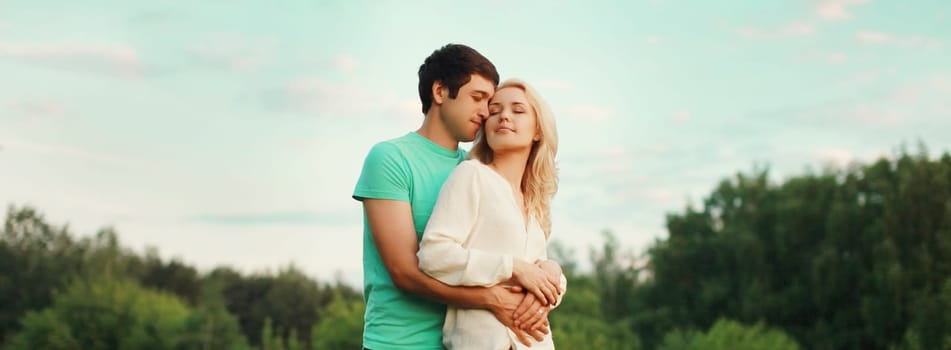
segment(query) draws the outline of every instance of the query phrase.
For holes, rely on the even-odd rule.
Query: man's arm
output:
[[[500,308],[510,293],[501,293],[504,289],[496,289],[477,287],[452,287],[428,276],[419,269],[417,256],[418,244],[409,203],[401,201],[367,199],[363,201],[373,238],[384,265],[388,271],[395,286],[400,289],[432,300],[462,308],[474,308],[487,309]]]
[[[461,308],[486,309],[492,312],[507,327],[516,330],[513,316],[524,295],[519,292],[510,290],[500,286],[485,287],[457,287],[449,286],[425,274],[419,269],[417,253],[418,246],[410,204],[402,201],[388,200],[365,199],[363,203],[373,239],[381,258],[395,286],[401,290],[424,297],[431,300]],[[531,335],[538,340],[542,340],[541,333],[535,332]],[[518,334],[521,339],[524,334]]]

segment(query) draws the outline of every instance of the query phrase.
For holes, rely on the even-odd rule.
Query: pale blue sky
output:
[[[583,252],[600,241],[601,229],[612,229],[627,247],[639,251],[664,234],[664,214],[698,201],[726,176],[768,163],[776,181],[814,169],[893,154],[898,145],[925,141],[934,155],[951,149],[951,6],[947,1],[888,2],[871,0],[744,1],[512,2],[283,1],[278,3],[245,1],[163,2],[91,1],[15,1],[0,2],[0,202],[37,205],[53,222],[66,222],[85,235],[104,225],[114,225],[127,245],[139,250],[148,245],[204,268],[226,263],[247,271],[272,270],[291,261],[323,280],[340,270],[349,283],[360,281],[361,208],[350,196],[365,153],[373,143],[413,131],[421,121],[414,73],[427,54],[450,41],[471,45],[493,61],[504,78],[519,77],[533,83],[554,108],[560,132],[561,189],[553,203],[554,237]]]

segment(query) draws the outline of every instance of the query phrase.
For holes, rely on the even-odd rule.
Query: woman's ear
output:
[[[433,97],[433,103],[438,105],[442,104],[446,96],[442,95],[446,90],[440,81],[433,81],[431,92]]]

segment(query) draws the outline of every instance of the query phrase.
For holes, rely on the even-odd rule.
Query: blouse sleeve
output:
[[[423,235],[418,253],[419,267],[424,273],[449,285],[476,286],[491,286],[508,279],[512,276],[513,256],[466,248],[463,246],[472,231],[478,214],[480,199],[480,183],[477,165],[463,161],[451,174],[442,188]]]

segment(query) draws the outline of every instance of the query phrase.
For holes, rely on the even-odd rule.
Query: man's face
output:
[[[473,141],[484,120],[488,115],[488,102],[494,92],[495,87],[492,81],[473,73],[469,82],[461,86],[455,99],[448,98],[448,88],[443,89],[443,102],[440,109],[442,119],[451,135],[459,142],[468,142]]]

